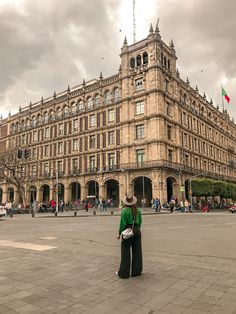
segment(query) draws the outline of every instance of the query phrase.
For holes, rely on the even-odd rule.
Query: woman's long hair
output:
[[[134,219],[135,221],[136,219],[138,210],[136,205],[130,205],[127,207],[131,208]]]

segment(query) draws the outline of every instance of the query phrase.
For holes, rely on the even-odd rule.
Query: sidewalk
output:
[[[115,208],[111,207],[113,208],[107,208],[107,210],[101,212],[99,209],[95,208],[90,208],[87,213],[84,209],[76,210],[72,210],[60,212],[57,213],[57,218],[58,217],[73,217],[75,216],[80,217],[101,216],[109,216],[113,215],[115,216],[119,216],[120,214],[121,209],[119,208]],[[169,213],[169,210],[161,210],[161,212],[155,212],[155,209],[151,208],[142,208],[142,214],[145,215],[165,214]],[[56,217],[56,212],[52,213],[48,212],[49,213],[36,213],[35,216],[37,218],[45,218]]]

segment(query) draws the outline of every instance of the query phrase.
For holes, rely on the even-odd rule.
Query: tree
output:
[[[214,181],[213,184],[213,194],[211,195],[215,196],[219,196],[223,198],[227,197],[227,184],[228,186],[227,182],[219,181]]]
[[[32,183],[32,178],[28,175],[26,175],[25,168],[25,160],[23,159],[19,159],[18,155],[18,151],[12,150],[8,152],[0,155],[0,181],[4,182],[14,187],[19,193],[20,198],[23,202],[23,206],[27,206],[26,201],[27,185],[28,187],[31,181]]]
[[[207,179],[196,179],[192,181],[192,192],[194,196],[212,196],[213,194],[213,180]]]

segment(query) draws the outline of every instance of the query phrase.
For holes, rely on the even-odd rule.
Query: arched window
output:
[[[48,112],[45,112],[44,115],[44,122],[47,123],[48,123],[49,119],[49,117]]]
[[[39,113],[37,116],[37,123],[40,124],[42,123],[42,117]]]
[[[26,121],[22,120],[21,121],[22,130],[26,129],[25,128],[25,122]]]
[[[49,122],[55,120],[55,115],[53,110],[52,109],[49,113],[48,120]]]
[[[92,97],[89,97],[87,100],[87,109],[90,110],[93,108],[93,101]]]
[[[100,97],[101,96],[97,95],[95,97],[95,107],[98,107],[100,104]]]
[[[32,127],[36,127],[37,123],[37,121],[35,115],[32,119]]]
[[[63,114],[61,107],[57,108],[57,117],[60,118],[62,117],[62,112]]]
[[[164,67],[168,66],[167,65],[167,59],[165,55],[164,57]]]
[[[141,56],[139,54],[136,59],[137,66],[141,66],[142,62]]]
[[[143,64],[147,64],[148,62],[148,56],[147,52],[144,52],[143,55]]]
[[[83,111],[84,109],[84,104],[82,100],[80,102],[79,100],[78,107],[79,111]]]
[[[14,124],[14,122],[10,127],[10,132],[11,134],[14,133],[14,128],[15,130]]]
[[[106,91],[105,94],[105,103],[106,105],[110,103],[111,101],[111,95],[109,91]]]
[[[30,120],[28,118],[26,122],[26,127],[29,128],[30,126]]]
[[[131,58],[130,61],[130,66],[131,68],[135,68],[135,58]]]
[[[77,112],[77,108],[76,103],[73,103],[71,109],[72,114],[76,114]]]
[[[119,88],[115,88],[114,93],[114,102],[118,102],[120,99],[120,92]]]
[[[170,60],[168,58],[167,65],[168,69],[170,69]]]
[[[69,110],[68,106],[65,106],[64,109],[64,114],[66,118],[69,114]]]
[[[185,93],[183,96],[183,101],[186,105],[187,103],[187,95]]]

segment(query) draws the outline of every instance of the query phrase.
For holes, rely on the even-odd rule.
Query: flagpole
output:
[[[222,102],[223,114],[224,112],[224,99],[222,91],[223,89],[222,82],[221,85],[221,90]]]

